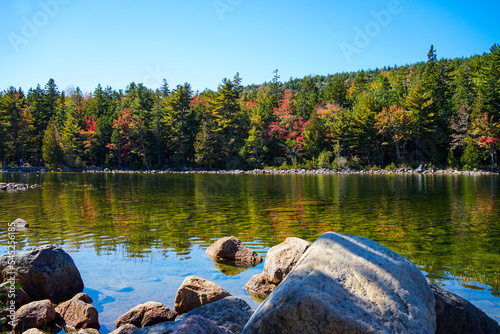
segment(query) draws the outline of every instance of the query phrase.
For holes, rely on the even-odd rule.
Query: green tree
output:
[[[322,92],[322,98],[325,102],[333,104],[337,104],[348,109],[349,105],[349,101],[347,93],[348,89],[348,86],[345,81],[343,77],[336,77],[329,81],[328,84]]]
[[[76,121],[71,113],[69,113],[66,119],[63,127],[61,133],[61,142],[64,149],[65,157],[65,161],[68,166],[73,167],[82,167],[82,144],[80,136],[81,129],[79,125]]]
[[[319,91],[317,86],[309,75],[301,80],[298,91],[296,93],[295,98],[293,102],[296,115],[304,119],[308,119],[308,118],[314,111],[318,103],[319,99]]]
[[[411,112],[412,115],[415,120],[414,127],[414,133],[416,144],[416,164],[419,165],[421,160],[420,153],[420,146],[423,138],[429,137],[435,129],[435,115],[432,110],[433,102],[430,93],[426,91],[421,81],[417,78],[413,80],[413,81],[408,94],[404,100],[404,107]]]
[[[17,90],[13,87],[10,87],[8,91],[4,93],[0,99],[0,111],[4,116],[4,126],[7,133],[4,136],[4,143],[14,148],[13,156],[18,163],[22,158],[26,162],[27,154],[27,147],[29,143],[29,135],[33,133],[32,119],[26,101],[25,95],[21,89]]]
[[[163,121],[167,130],[166,135],[167,145],[175,162],[187,163],[189,153],[192,151],[191,148],[194,144],[193,134],[190,130],[189,126],[194,115],[191,109],[192,93],[191,87],[187,82],[183,85],[178,85],[170,94],[165,103],[166,105],[166,110]]]
[[[480,88],[483,98],[485,107],[485,111],[497,121],[500,120],[500,44],[494,44],[490,50],[490,54],[487,55],[485,64],[481,68],[479,73],[481,81]]]
[[[47,167],[52,168],[57,168],[62,166],[64,159],[64,152],[61,143],[58,130],[55,123],[54,119],[51,119],[48,124],[44,134],[43,141],[42,152],[43,158]]]

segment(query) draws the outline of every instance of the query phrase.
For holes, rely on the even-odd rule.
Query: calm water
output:
[[[0,173],[0,182],[43,183],[43,187],[16,193],[0,193],[0,220],[3,225],[19,217],[28,221],[33,227],[16,235],[19,251],[47,243],[60,244],[74,259],[85,283],[85,290],[92,298],[100,314],[101,332],[106,333],[114,329],[115,319],[136,305],[151,300],[161,302],[172,308],[177,289],[187,275],[197,275],[215,282],[256,308],[258,304],[249,297],[243,287],[251,276],[262,271],[263,264],[242,272],[230,267],[216,266],[203,252],[213,241],[223,236],[235,235],[264,257],[269,248],[291,235],[312,241],[325,232],[331,231],[368,237],[411,259],[429,279],[466,298],[500,322],[500,177],[490,176],[408,175],[401,176],[363,175],[132,175],[51,173],[38,175]],[[0,231],[0,252],[6,252],[7,231]]]

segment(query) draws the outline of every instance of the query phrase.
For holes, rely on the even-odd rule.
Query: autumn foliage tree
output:
[[[403,108],[396,105],[393,105],[388,108],[384,108],[376,117],[376,121],[375,125],[378,129],[378,133],[390,139],[393,143],[396,150],[396,155],[399,163],[401,160],[401,153],[405,151],[405,147],[408,140],[411,139],[415,132],[415,128],[416,120],[413,114]]]
[[[301,155],[301,150],[303,146],[304,138],[304,130],[308,123],[300,116],[294,115],[293,94],[290,90],[285,90],[283,98],[280,102],[278,107],[274,109],[273,113],[277,121],[271,123],[269,127],[269,135],[276,138],[279,140],[279,145],[286,149],[287,154],[291,161],[292,165],[296,165],[296,157]]]

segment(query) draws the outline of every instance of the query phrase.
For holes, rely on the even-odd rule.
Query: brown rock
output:
[[[482,333],[500,333],[500,327],[496,321],[489,317],[481,310],[463,298],[454,294],[431,283],[429,284],[434,294],[436,301],[435,307],[437,328],[436,329],[436,334],[447,333],[477,334]]]
[[[22,289],[15,289],[9,282],[5,282],[0,285],[0,301],[3,305],[7,305],[10,301],[9,295],[15,294],[14,298],[16,309],[20,308],[22,306],[31,302],[31,299],[27,293]]]
[[[166,306],[162,304],[157,302],[150,301],[143,304],[138,305],[133,308],[126,313],[119,317],[116,322],[116,328],[118,329],[123,326],[127,324],[131,324],[138,328],[150,326],[163,322],[169,321],[173,321],[177,317],[177,313],[173,311]]]
[[[206,253],[209,257],[216,259],[228,260],[237,261],[254,262],[261,263],[262,259],[257,253],[242,243],[240,240],[233,236],[229,237],[224,237],[214,242],[211,246],[207,248]]]
[[[47,334],[47,332],[45,332],[39,329],[35,328],[32,328],[28,330],[23,332],[22,334]]]
[[[232,295],[218,285],[205,279],[194,276],[188,276],[183,282],[177,292],[175,300],[175,311],[179,314],[186,313],[198,307],[215,302]]]
[[[301,257],[309,247],[311,243],[300,238],[290,237],[283,242],[273,247],[268,251],[264,265],[263,273],[254,275],[245,286],[245,288],[253,297],[257,297],[260,299],[265,299],[284,279],[293,269]]]
[[[91,298],[87,296],[76,295],[73,299],[62,303],[57,306],[55,310],[61,317],[64,321],[67,326],[77,329],[81,329],[90,328],[99,329],[100,327],[98,320],[98,313],[95,307],[90,304],[85,302],[78,298],[83,298],[89,300],[85,297]]]
[[[289,237],[283,242],[273,247],[268,251],[264,265],[264,271],[267,281],[276,285],[280,284],[283,279],[291,272],[301,257],[312,243],[296,237]]]
[[[85,293],[78,293],[78,294],[74,296],[71,300],[80,300],[86,303],[91,304],[93,302],[92,298]]]
[[[86,329],[82,329],[77,332],[79,334],[100,334],[100,333],[97,329],[91,328],[84,328]]]
[[[129,334],[133,332],[138,329],[135,325],[129,324],[124,324],[110,333],[111,334]]]
[[[15,319],[13,329],[16,332],[22,332],[28,329],[35,328],[39,326],[45,325],[55,320],[56,314],[55,310],[50,300],[46,299],[46,300],[37,301],[29,303],[19,308],[15,314]]]
[[[253,293],[258,295],[261,299],[265,299],[276,287],[277,285],[268,282],[264,273],[260,273],[262,274],[257,274],[253,276],[246,284],[244,288]]]

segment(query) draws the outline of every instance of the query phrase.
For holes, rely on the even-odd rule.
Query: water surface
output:
[[[243,287],[250,277],[262,271],[262,265],[228,276],[217,270],[204,251],[213,241],[223,236],[235,235],[264,257],[269,248],[291,235],[312,241],[325,232],[331,231],[368,237],[411,259],[429,279],[466,298],[481,308],[496,320],[500,322],[500,178],[496,176],[430,175],[220,175],[164,174],[159,175],[74,173],[14,174],[0,173],[0,182],[43,183],[43,187],[15,193],[0,193],[0,220],[5,224],[19,217],[28,221],[32,227],[16,235],[18,251],[49,243],[61,245],[75,260],[85,284],[85,291],[92,297],[100,315],[101,333],[113,331],[115,319],[136,305],[151,300],[161,302],[172,308],[177,289],[186,276],[195,275],[211,280],[256,308],[258,304],[248,296]],[[6,252],[7,231],[0,231],[0,252]]]

